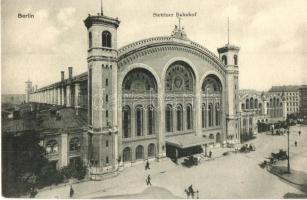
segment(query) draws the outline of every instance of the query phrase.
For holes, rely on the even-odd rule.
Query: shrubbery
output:
[[[80,180],[84,178],[86,174],[86,167],[80,158],[76,159],[67,166],[59,170],[55,170],[55,165],[47,161],[45,149],[38,144],[40,140],[37,133],[30,131],[17,136],[11,135],[2,135],[2,192],[5,197],[18,197],[24,194],[30,193],[33,198],[36,194],[36,188],[41,188],[55,184],[61,183],[68,179],[73,178]]]

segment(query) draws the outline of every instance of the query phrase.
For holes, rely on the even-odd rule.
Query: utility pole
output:
[[[288,164],[287,162],[288,169],[288,173],[291,173],[290,168],[290,156],[289,145],[290,147],[289,143],[289,139],[290,131],[289,132],[290,127],[288,125],[288,132],[287,130],[288,136]]]

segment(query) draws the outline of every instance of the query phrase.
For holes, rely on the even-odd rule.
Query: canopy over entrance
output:
[[[195,154],[198,154],[203,152],[202,146],[201,145],[209,143],[210,141],[202,137],[193,135],[181,135],[179,136],[175,136],[166,138],[166,155],[171,158],[178,158]]]
[[[200,136],[190,135],[180,135],[178,136],[170,137],[166,138],[166,144],[177,147],[182,149],[197,146],[202,145],[210,142],[204,138]]]

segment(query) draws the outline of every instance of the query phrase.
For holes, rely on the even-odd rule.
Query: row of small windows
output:
[[[166,132],[173,132],[173,122],[174,116],[173,109],[172,105],[170,105],[168,104],[166,108],[165,114],[166,124]],[[183,131],[183,108],[181,104],[179,104],[175,107],[176,119],[175,117],[176,123],[176,131]],[[193,124],[192,105],[190,104],[189,103],[186,107],[186,124],[187,130],[189,130],[193,129]]]
[[[107,47],[111,48],[112,36],[110,32],[108,31],[103,31],[101,35],[102,41],[102,47]],[[89,32],[89,48],[92,48],[92,32]]]
[[[216,126],[220,126],[221,124],[221,110],[219,104],[220,103],[216,103],[214,109],[213,104],[210,103],[207,108],[205,103],[204,105],[203,103],[202,108],[202,128],[213,127],[214,125]],[[215,116],[214,114],[215,111]]]
[[[53,154],[58,153],[59,149],[59,146],[57,141],[55,140],[49,140],[46,145],[46,152],[49,154]],[[80,138],[74,137],[76,138],[72,138],[69,143],[69,150],[72,151],[79,151],[81,148],[81,143],[79,139]]]
[[[297,106],[300,105],[296,102],[293,103],[291,102],[286,104],[288,105],[286,106]]]
[[[147,118],[148,122],[147,123],[147,127],[144,127],[144,107],[140,105],[136,106],[134,111],[135,119],[134,123],[136,128],[135,133],[136,136],[143,136],[144,134],[144,128],[147,128],[147,135],[151,135],[155,134],[155,110],[153,106],[148,106],[147,114]],[[131,136],[131,127],[132,121],[131,117],[132,113],[131,114],[131,109],[127,104],[123,109],[123,137],[126,138],[130,138]]]
[[[127,147],[123,149],[123,162],[132,161],[132,152],[130,147]],[[142,145],[138,145],[135,150],[135,159],[138,160],[144,159],[144,147]],[[148,145],[147,149],[148,157],[155,157],[156,155],[156,149],[155,144],[152,143]]]
[[[223,55],[222,57],[222,61],[226,66],[228,64],[227,60],[227,56],[225,55]],[[236,55],[233,56],[234,65],[238,65],[238,56]]]
[[[287,108],[287,111],[299,111],[299,109],[297,108]]]

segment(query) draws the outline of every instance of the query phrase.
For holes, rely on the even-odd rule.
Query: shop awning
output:
[[[195,146],[197,146],[212,142],[212,140],[211,139],[207,139],[201,136],[191,135],[178,135],[180,136],[175,136],[167,137],[166,140],[166,144],[178,147],[179,148],[187,148]]]

